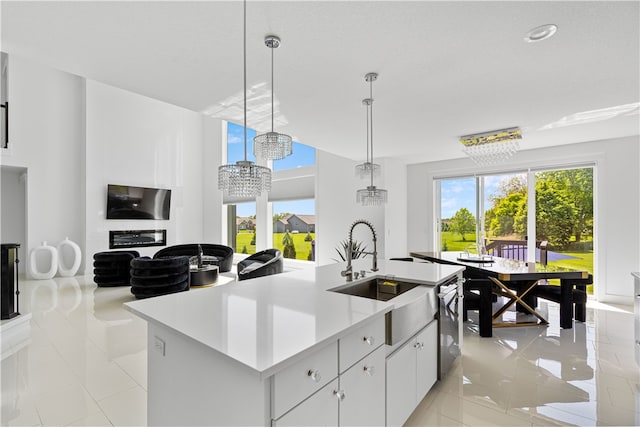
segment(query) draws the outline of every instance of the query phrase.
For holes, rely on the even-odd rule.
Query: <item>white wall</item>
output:
[[[86,81],[86,136],[87,142],[86,159],[86,210],[87,248],[85,260],[90,267],[93,253],[108,250],[108,230],[155,229],[167,229],[167,245],[189,242],[201,242],[203,238],[203,164],[207,161],[202,157],[204,127],[202,115],[185,109],[92,81]],[[105,220],[106,189],[108,183],[149,187],[170,188],[172,193],[170,221],[141,220]],[[140,255],[153,255],[159,247],[139,248]]]
[[[66,236],[83,246],[85,232],[84,211],[84,111],[84,79],[10,55],[9,64],[8,101],[11,106],[9,121],[11,150],[10,156],[2,156],[2,165],[27,168],[27,216],[26,225],[27,243],[20,248],[20,259],[27,265],[29,251],[44,241],[55,246]]]
[[[354,172],[357,162],[316,149],[317,174],[316,179],[316,232],[317,238],[316,249],[317,265],[334,263],[339,257],[335,250],[341,241],[348,238],[349,229],[354,220],[363,219],[370,221],[376,230],[378,237],[377,247],[379,260],[385,257],[385,207],[362,207],[356,203],[356,191],[366,186],[367,182],[356,177]],[[353,239],[364,242],[368,250],[373,250],[371,233],[366,226],[358,225],[354,231]],[[377,186],[384,188],[382,182],[375,181]]]
[[[594,196],[595,204],[595,236],[597,248],[594,254],[596,261],[594,268],[597,296],[600,301],[632,304],[632,279],[629,272],[639,270],[640,250],[640,240],[628,236],[640,236],[640,193],[638,189],[640,181],[640,143],[638,136],[626,138],[523,151],[499,168],[479,168],[467,159],[409,165],[407,173],[409,198],[407,203],[408,217],[408,246],[411,251],[434,250],[434,177],[455,176],[472,173],[496,172],[539,167],[557,167],[590,162],[596,163]]]
[[[222,205],[222,198],[223,194],[218,188],[218,166],[223,165],[221,145],[226,142],[226,123],[218,119],[214,119],[204,116],[203,121],[203,169],[202,173],[203,189],[203,242],[227,245],[227,239],[223,240],[223,213],[225,209]],[[221,129],[224,124],[225,132]],[[224,220],[226,223],[226,214]]]
[[[21,261],[26,259],[23,252],[25,247],[26,237],[26,169],[7,166],[2,166],[0,182],[1,186],[0,193],[1,198],[0,203],[2,210],[0,216],[1,223],[0,234],[0,241],[3,243],[18,243],[22,246],[19,250],[19,258]],[[24,267],[25,263],[20,262],[19,267],[19,271],[21,274],[25,272]]]
[[[400,257],[407,257],[409,253],[407,242],[408,229],[407,228],[407,167],[403,162],[393,159],[384,159],[381,163],[384,188],[388,190],[388,202],[384,207],[385,241],[384,252],[385,258]]]

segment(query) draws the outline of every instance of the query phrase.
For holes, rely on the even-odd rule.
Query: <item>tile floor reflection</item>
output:
[[[570,425],[640,425],[640,369],[634,359],[633,308],[593,303],[588,304],[587,323],[576,323],[572,330],[560,330],[557,305],[550,303],[547,308],[551,326],[496,329],[493,338],[479,338],[472,321],[465,324],[463,356],[445,380],[436,384],[408,421],[407,426],[489,425],[526,426]],[[21,281],[21,312],[32,317],[22,325],[7,331],[3,325],[2,344],[1,389],[2,395],[1,420],[3,426],[146,426],[146,323],[123,309],[121,303],[134,300],[127,287],[97,288],[89,275],[40,281]]]

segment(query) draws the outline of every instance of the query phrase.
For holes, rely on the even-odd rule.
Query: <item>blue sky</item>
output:
[[[441,219],[451,218],[459,209],[466,207],[474,216],[476,215],[475,192],[475,177],[465,177],[467,178],[445,179],[441,180]],[[485,209],[490,207],[489,197],[496,193],[501,181],[509,178],[514,175],[490,175],[484,177],[485,185]]]
[[[273,161],[273,171],[277,171],[311,165],[315,164],[315,149],[300,143],[294,141],[292,149],[293,154],[281,160],[277,160]],[[227,162],[232,163],[244,159],[244,134],[242,126],[229,122],[227,132]],[[315,202],[312,198],[308,200],[277,202],[273,202],[273,213],[289,212],[299,214],[307,214],[311,215],[315,214]],[[243,203],[237,205],[237,215],[243,217],[255,215],[255,203]],[[255,157],[253,154],[253,139],[256,135],[256,131],[251,129],[247,129],[247,160],[255,161]]]

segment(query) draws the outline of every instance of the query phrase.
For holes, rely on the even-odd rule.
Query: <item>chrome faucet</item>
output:
[[[351,225],[348,237],[347,256],[347,265],[345,270],[341,272],[341,275],[346,278],[347,282],[353,281],[352,253],[353,243],[353,231],[356,225],[363,224],[369,227],[372,232],[373,238],[373,252],[366,252],[362,251],[358,253],[373,255],[373,260],[372,271],[378,271],[377,264],[377,248],[376,244],[377,240],[376,232],[372,224],[368,221],[360,219],[362,220],[357,220]]]

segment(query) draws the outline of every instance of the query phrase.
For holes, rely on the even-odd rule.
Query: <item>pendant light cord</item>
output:
[[[373,78],[371,78],[370,81],[370,116],[371,116],[370,120],[370,124],[371,130],[370,129],[371,149],[370,148],[371,156],[371,175],[370,173],[371,179],[371,185],[373,188],[373,183],[374,169],[373,164],[374,166],[373,147],[373,102],[374,102],[372,94],[372,90]]]
[[[247,81],[246,50],[246,0],[244,0],[243,5],[243,68],[244,82],[243,80],[244,88],[244,151],[244,157],[245,163],[247,160]]]
[[[370,138],[369,133],[370,130],[369,125],[369,107],[370,103],[369,100],[365,100],[366,112],[366,162],[370,164],[371,167],[369,148],[369,142]]]
[[[274,51],[275,47],[271,47],[271,102],[271,125],[272,134],[274,131]]]

